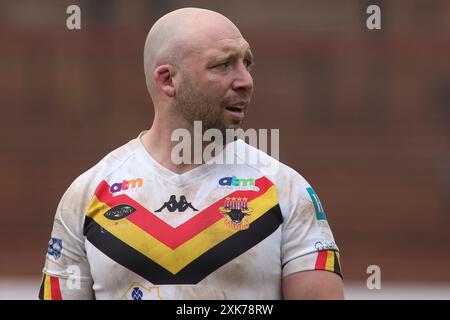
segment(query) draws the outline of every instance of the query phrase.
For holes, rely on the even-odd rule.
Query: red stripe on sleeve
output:
[[[62,300],[61,292],[60,290],[59,279],[56,277],[50,276],[51,292],[51,299],[54,300]]]
[[[326,266],[327,256],[328,251],[326,250],[322,250],[324,251],[319,251],[318,254],[315,266],[315,269],[322,270],[324,270]]]

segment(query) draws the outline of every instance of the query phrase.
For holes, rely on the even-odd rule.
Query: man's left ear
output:
[[[156,84],[166,95],[170,97],[174,97],[175,95],[175,86],[173,80],[173,78],[175,74],[175,68],[171,65],[161,65],[156,68],[153,73],[153,76]]]

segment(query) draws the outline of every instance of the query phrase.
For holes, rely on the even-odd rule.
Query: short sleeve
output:
[[[337,274],[342,277],[340,262],[339,249],[336,244],[323,207],[315,191],[303,178],[298,178],[293,184],[291,189],[290,198],[289,212],[282,229],[282,243],[281,247],[282,257],[283,277],[296,272],[315,270],[326,270]]]
[[[55,215],[53,226],[47,250],[39,294],[39,298],[45,300],[78,299],[95,299],[92,287],[93,283],[86,254],[82,232],[82,225],[84,216],[83,203],[74,192],[72,186],[66,192],[60,202]]]

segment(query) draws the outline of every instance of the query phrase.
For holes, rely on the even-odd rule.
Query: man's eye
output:
[[[250,72],[252,65],[253,67],[253,62],[251,60],[245,59],[244,62],[246,67]]]
[[[225,62],[220,64],[219,64],[214,67],[216,68],[226,68],[230,66],[230,62]]]

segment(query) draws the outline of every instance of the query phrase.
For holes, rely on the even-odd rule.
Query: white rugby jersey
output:
[[[224,151],[210,162],[182,174],[173,173],[154,160],[144,147],[140,139],[143,134],[110,153],[96,165],[76,179],[62,197],[56,213],[43,272],[43,279],[39,296],[43,299],[282,299],[281,279],[291,273],[308,270],[327,270],[341,275],[338,250],[318,196],[302,176],[292,169],[241,140],[228,144]],[[234,164],[219,164],[219,155],[227,163],[234,159]]]

